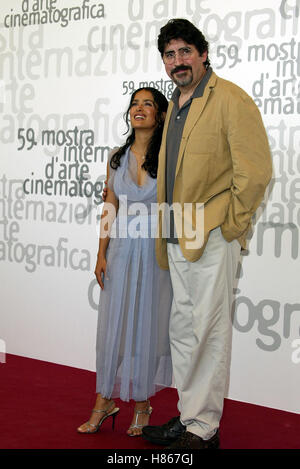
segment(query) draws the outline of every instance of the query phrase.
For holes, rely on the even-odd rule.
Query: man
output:
[[[178,207],[171,214],[171,232],[166,240],[163,236],[163,220],[159,221],[159,236],[156,246],[157,261],[161,268],[170,269],[174,295],[170,324],[170,338],[174,376],[179,398],[178,405],[180,415],[161,426],[146,426],[143,430],[143,437],[155,444],[162,444],[171,449],[202,449],[219,447],[219,424],[222,414],[228,373],[231,341],[231,310],[233,285],[241,248],[245,248],[246,237],[251,224],[251,218],[261,202],[272,172],[270,153],[266,134],[259,111],[250,97],[242,90],[232,83],[217,77],[209,66],[208,45],[202,33],[186,19],[172,19],[159,31],[158,46],[168,75],[177,85],[168,109],[159,157],[158,178],[158,202]],[[189,235],[181,228],[187,219],[203,242],[189,245]],[[204,204],[204,221],[200,227],[196,214],[198,205]],[[185,211],[186,204],[192,205],[192,211]]]

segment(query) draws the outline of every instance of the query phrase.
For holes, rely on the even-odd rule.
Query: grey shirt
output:
[[[173,202],[173,192],[175,179],[175,175],[178,156],[183,131],[186,119],[193,99],[195,98],[202,97],[204,92],[205,87],[212,73],[212,68],[209,67],[190,99],[180,108],[179,107],[180,90],[177,87],[174,91],[171,99],[174,103],[173,109],[171,114],[167,133],[166,144],[166,203],[171,206]],[[177,245],[178,241],[174,224],[174,215],[172,210],[170,213],[170,235],[166,241]]]

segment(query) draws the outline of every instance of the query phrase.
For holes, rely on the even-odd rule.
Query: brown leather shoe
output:
[[[208,440],[204,440],[200,437],[186,430],[179,438],[170,445],[165,448],[168,449],[218,449],[220,444],[219,437],[219,430],[213,437]]]

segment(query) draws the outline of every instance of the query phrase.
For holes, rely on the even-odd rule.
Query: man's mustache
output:
[[[171,71],[171,73],[172,75],[178,72],[188,70],[192,70],[191,66],[185,65],[181,65],[176,67]]]

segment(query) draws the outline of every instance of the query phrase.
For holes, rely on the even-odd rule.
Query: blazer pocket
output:
[[[206,189],[210,182],[210,177],[212,170],[214,158],[211,153],[195,153],[191,152],[184,155],[183,174],[184,188],[187,194],[189,200],[195,200],[199,201],[205,197]]]

